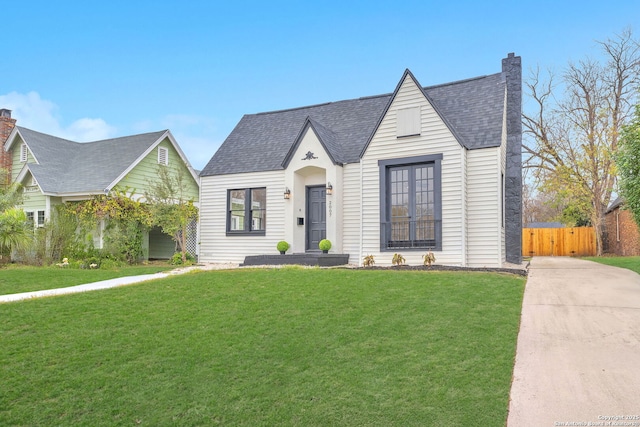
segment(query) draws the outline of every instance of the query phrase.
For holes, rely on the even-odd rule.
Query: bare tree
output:
[[[534,112],[523,114],[523,124],[526,140],[524,145],[525,159],[525,168],[535,168],[538,177],[544,183],[543,187],[559,196],[568,196],[581,209],[588,210],[592,225],[597,229],[597,253],[601,256],[604,228],[604,215],[616,183],[616,175],[614,158],[622,125],[630,118],[640,80],[640,46],[629,29],[614,38],[598,43],[604,53],[605,61],[600,62],[589,59],[569,64],[561,79],[565,93],[560,97],[554,95],[560,86],[555,85],[553,75],[544,82],[537,69],[526,84],[535,107]]]

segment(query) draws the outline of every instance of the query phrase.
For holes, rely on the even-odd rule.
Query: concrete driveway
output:
[[[536,426],[611,425],[640,426],[640,276],[631,271],[582,260],[562,257],[534,257],[531,263],[524,298],[507,425],[511,427]]]

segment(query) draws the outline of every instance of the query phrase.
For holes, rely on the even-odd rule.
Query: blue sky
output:
[[[392,92],[406,67],[410,69],[424,86],[500,72],[501,59],[511,51],[522,57],[525,77],[532,66],[560,70],[570,61],[598,55],[595,40],[604,40],[629,27],[637,36],[640,32],[640,4],[637,0],[599,1],[388,1],[195,1],[133,0],[101,2],[27,1],[5,2],[0,9],[2,38],[0,68],[0,108],[11,108],[19,126],[78,141],[88,141],[170,128],[194,167],[201,170],[243,115]]]

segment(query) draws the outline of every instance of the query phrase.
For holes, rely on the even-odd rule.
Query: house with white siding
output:
[[[244,116],[200,174],[200,260],[204,262],[243,262],[246,256],[277,254],[276,243],[285,239],[291,246],[289,254],[318,252],[318,241],[327,237],[332,243],[330,254],[349,254],[349,263],[361,265],[364,256],[374,254],[376,265],[390,265],[393,253],[402,253],[408,265],[420,265],[425,252],[433,251],[439,264],[475,267],[500,267],[506,262],[521,262],[521,58],[510,54],[502,62],[502,72],[424,88],[408,69],[404,72],[393,93]]]

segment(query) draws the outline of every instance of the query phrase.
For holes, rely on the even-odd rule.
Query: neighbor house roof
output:
[[[224,142],[200,174],[202,176],[279,170],[285,168],[288,155],[301,136],[301,132],[309,125],[313,128],[335,163],[351,163],[358,162],[362,153],[392,98],[392,93],[284,110],[245,115]],[[462,145],[468,149],[474,149],[499,146],[501,142],[505,89],[505,79],[501,73],[471,79],[423,88],[429,99]]]
[[[624,204],[624,200],[620,197],[617,197],[609,206],[606,212],[607,213],[611,212],[617,208]]]
[[[564,228],[564,225],[560,222],[533,222],[525,224],[524,224],[523,228]]]
[[[19,180],[28,170],[33,175],[43,193],[51,195],[90,194],[98,194],[110,190],[147,154],[163,140],[168,137],[187,164],[189,169],[192,170],[181,151],[168,130],[84,143],[80,143],[37,132],[17,125],[8,141],[7,151],[16,139],[15,133],[24,141],[37,163],[27,163],[19,175]]]

